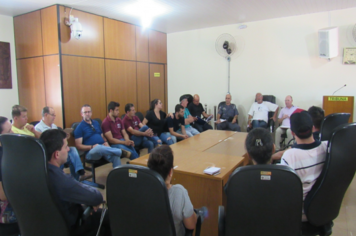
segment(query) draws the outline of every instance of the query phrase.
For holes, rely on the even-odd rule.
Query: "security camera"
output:
[[[79,40],[81,38],[83,30],[82,27],[83,26],[79,23],[78,18],[76,18],[72,17],[70,24],[71,32],[71,37],[74,38],[78,39]]]
[[[74,35],[76,39],[80,39],[82,35],[82,30],[76,30],[76,33],[75,31]]]

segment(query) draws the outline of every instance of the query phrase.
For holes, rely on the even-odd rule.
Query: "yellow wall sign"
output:
[[[328,97],[328,101],[332,101],[347,102],[348,101],[348,97]]]
[[[160,77],[160,73],[156,72],[154,73],[154,77]]]

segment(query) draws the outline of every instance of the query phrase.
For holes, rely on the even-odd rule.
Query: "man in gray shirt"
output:
[[[231,95],[227,93],[225,99],[226,103],[226,104],[220,106],[219,109],[216,122],[218,131],[219,130],[227,130],[236,131],[240,132],[241,130],[240,126],[238,125],[238,121],[237,119],[239,114],[235,104],[231,104]]]

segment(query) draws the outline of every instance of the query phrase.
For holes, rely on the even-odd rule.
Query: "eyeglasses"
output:
[[[90,125],[92,130],[95,131],[96,131],[95,127],[91,124]]]
[[[91,113],[91,111],[85,111],[81,113],[87,114]]]
[[[47,113],[53,117],[56,117],[56,115],[54,114]]]

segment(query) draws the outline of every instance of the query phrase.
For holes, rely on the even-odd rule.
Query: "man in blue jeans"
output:
[[[96,120],[91,120],[92,112],[90,105],[87,104],[82,107],[81,112],[83,119],[77,127],[74,132],[75,144],[78,150],[86,151],[86,159],[91,160],[98,160],[103,157],[108,161],[112,163],[114,168],[121,165],[121,161],[120,156],[124,157],[127,153],[118,148],[114,148],[110,147],[108,143],[104,137],[99,124]]]
[[[158,145],[157,141],[159,140],[158,136],[154,137],[153,131],[147,125],[143,125],[140,120],[135,114],[136,113],[134,105],[130,103],[128,103],[125,107],[125,112],[126,114],[123,120],[124,127],[128,134],[130,139],[134,142],[135,146],[141,146],[148,149],[148,154],[149,152],[150,154],[154,147]]]
[[[102,128],[104,135],[112,147],[121,149],[126,151],[131,154],[127,157],[132,160],[138,158],[138,155],[134,148],[134,141],[130,140],[125,130],[124,125],[122,121],[119,117],[119,108],[120,104],[116,102],[111,101],[108,105],[108,112],[109,112],[108,116],[104,119],[102,124]]]

